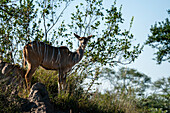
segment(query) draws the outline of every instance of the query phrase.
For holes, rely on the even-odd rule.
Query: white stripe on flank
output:
[[[44,53],[44,60],[43,63],[45,61],[45,57],[46,49],[46,44],[43,46],[45,46]]]
[[[42,56],[41,46],[41,42],[40,44],[40,54],[42,58]]]
[[[58,48],[58,53],[57,58],[55,62],[56,64],[58,62],[59,58],[60,51],[59,50],[59,46]]]
[[[60,51],[58,47],[59,55],[60,58]]]
[[[48,61],[48,52],[49,46],[47,44],[47,51],[45,59],[46,57],[46,61]]]
[[[58,61],[58,54],[55,62],[56,64]]]
[[[39,52],[39,48],[38,41],[36,41],[37,47],[37,51],[39,56],[40,55]]]
[[[59,68],[61,66],[60,63],[61,56],[59,48],[58,47],[59,55],[59,62],[58,60]]]
[[[53,52],[50,62],[53,60],[55,50],[53,46]]]
[[[31,42],[31,45],[33,46],[31,46],[33,51],[34,51],[33,42]]]

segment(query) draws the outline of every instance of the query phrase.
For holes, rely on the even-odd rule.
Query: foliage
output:
[[[151,80],[151,78],[144,74],[137,71],[138,70],[126,68],[122,67],[124,68],[120,68],[118,72],[117,72],[112,69],[108,68],[104,68],[103,71],[100,76],[101,77],[105,80],[109,81],[112,85],[113,86],[111,91],[113,91],[116,95],[121,97],[122,93],[123,95],[124,93],[123,98],[124,99],[127,101],[126,97],[132,99],[129,101],[135,101],[136,107],[137,105],[139,112],[141,109],[141,112],[153,112],[162,113],[162,112],[166,113],[170,111],[169,106],[169,102],[170,96],[169,91],[170,93],[170,77],[164,78],[162,78],[152,83]],[[147,96],[149,90],[151,93],[148,95]],[[119,105],[121,103],[120,99],[119,101]]]
[[[75,75],[68,76],[71,78],[69,79],[67,79],[67,90],[65,94],[59,95],[58,96],[57,77],[55,74],[57,72],[49,71],[44,71],[44,69],[39,68],[36,72],[33,77],[33,83],[36,82],[40,82],[44,84],[45,84],[49,94],[51,102],[55,105],[58,110],[66,111],[71,109],[73,113],[74,112],[96,112],[103,113],[107,111],[113,112],[114,110],[113,106],[112,104],[112,108],[108,109],[107,110],[108,106],[103,104],[103,106],[97,103],[100,101],[98,100],[93,100],[91,96],[90,98],[90,93],[87,94],[84,89],[83,91],[82,85],[78,82],[82,82],[80,81],[79,80],[79,76]],[[103,108],[104,109],[99,108],[102,106]]]
[[[74,32],[82,36],[86,36],[91,34],[95,36],[88,44],[82,61],[75,66],[67,78],[67,89],[65,94],[58,96],[57,72],[49,71],[39,68],[34,75],[32,80],[32,84],[38,81],[44,84],[48,90],[51,101],[56,105],[58,109],[71,109],[75,112],[79,111],[108,113],[115,112],[125,113],[134,112],[162,112],[168,110],[169,90],[169,80],[161,79],[160,81],[154,82],[153,86],[156,88],[156,92],[150,95],[145,97],[145,93],[151,82],[150,78],[146,75],[134,69],[122,68],[117,72],[111,69],[118,64],[128,64],[134,61],[140,54],[143,48],[140,44],[132,45],[134,38],[130,32],[134,18],[132,17],[128,30],[121,30],[120,25],[124,23],[121,12],[122,6],[118,8],[116,5],[116,1],[111,4],[110,8],[105,8],[103,4],[103,0],[86,0],[82,1],[66,0],[35,0],[37,1],[29,0],[1,0],[0,3],[0,49],[0,59],[7,61],[21,64],[22,58],[22,49],[25,44],[30,41],[37,40],[56,46],[63,45],[67,45],[68,48],[74,50],[77,46],[73,37],[72,36],[73,32]],[[160,27],[155,24],[151,29],[153,36],[149,36],[148,41],[145,43],[161,50],[158,54],[158,64],[165,60],[169,60],[169,57],[165,58],[164,56],[169,55],[168,51],[169,41],[169,20],[166,18],[166,22],[159,23]],[[110,82],[115,87],[110,92],[108,91],[103,94],[97,91],[93,92],[90,92],[93,84],[95,84],[99,77],[103,77],[110,80]],[[7,105],[8,101],[2,96],[0,103],[8,109],[13,110],[13,107],[11,108]],[[24,97],[25,93],[21,90],[20,94]],[[86,85],[84,81],[88,78],[89,80]],[[154,43],[158,40],[158,44]],[[158,94],[157,91],[161,91]]]
[[[126,68],[122,67],[118,72],[116,72],[113,70],[109,68],[104,68],[102,73],[101,76],[102,77],[105,79],[109,80],[109,81],[113,86],[115,91],[118,92],[131,93],[131,95],[139,96],[143,96],[145,91],[147,90],[145,89],[148,89],[151,83],[151,78],[144,74],[134,69]]]
[[[37,83],[35,82],[40,82],[44,84],[46,87],[48,91],[51,96],[55,96],[58,95],[58,78],[57,74],[59,74],[55,71],[45,70],[41,68],[39,68],[35,73],[32,79],[32,84]],[[70,94],[75,95],[76,95],[80,98],[81,98],[81,94],[84,93],[82,86],[82,79],[84,78],[79,78],[81,77],[76,74],[68,76],[67,83],[67,88],[66,92],[69,92],[69,96]]]
[[[151,33],[151,34],[146,41],[146,45],[152,46],[151,47],[156,49],[158,51],[155,53],[153,53],[157,56],[153,59],[156,60],[158,64],[160,64],[164,61],[166,61],[170,62],[170,22],[168,18],[166,18],[165,21],[160,22],[156,23],[154,24],[156,25],[152,25],[150,29]],[[168,13],[170,14],[169,12],[170,12],[170,9],[169,11]]]
[[[36,27],[30,25],[33,25],[31,24],[32,20],[36,17],[37,10],[34,10],[35,6],[34,4],[33,6],[33,0],[22,0],[18,1],[14,0],[1,0],[0,3],[0,22],[1,20],[0,29],[0,46],[3,48],[0,48],[0,56],[2,60],[10,62],[20,62],[22,58],[22,54],[21,47],[22,46],[29,40],[30,40],[31,35],[34,35],[35,31],[34,28]],[[31,28],[32,28],[34,29],[30,29]]]
[[[57,72],[55,71],[48,71],[41,68],[39,68],[35,73],[33,77],[31,82],[33,82],[30,84],[35,84],[33,83],[39,82],[43,83],[46,87],[49,93],[51,94],[52,92],[53,95],[57,95],[58,91],[58,81]]]
[[[46,85],[47,90],[48,90],[51,102],[55,105],[58,110],[66,111],[71,110],[73,111],[71,112],[88,112],[111,113],[119,112],[122,113],[127,113],[129,112],[133,113],[140,111],[135,101],[136,101],[134,97],[128,93],[125,94],[123,91],[122,93],[116,92],[118,93],[112,92],[106,92],[103,94],[102,94],[96,90],[95,92],[91,93],[88,92],[88,93],[82,88],[83,86],[76,82],[80,82],[77,75],[70,75],[69,77],[73,78],[72,79],[68,79],[66,83],[70,85],[69,86],[65,94],[61,95],[58,95],[57,86],[56,76],[53,71],[44,71],[42,68],[38,69],[33,77],[34,81],[32,82],[40,82]],[[70,88],[73,87],[75,88]]]
[[[151,94],[151,95],[145,98],[141,99],[141,106],[145,107],[148,112],[159,112],[159,113],[163,112],[168,113],[170,111],[169,108],[169,104],[168,106],[169,102],[170,101],[165,100],[165,97],[164,99],[163,95],[158,94],[154,93],[156,94]]]
[[[168,78],[163,78],[158,80],[154,82],[152,87],[154,90],[153,94],[152,95],[154,96],[150,97],[152,100],[155,100],[151,102],[154,102],[150,104],[153,105],[151,106],[162,109],[163,111],[167,110],[166,111],[170,112],[170,106],[169,102],[170,98],[170,77],[166,77]]]
[[[126,68],[122,67],[124,68],[120,68],[117,72],[109,68],[104,68],[100,74],[99,77],[104,77],[103,79],[108,79],[113,86],[113,88],[109,91],[107,91],[102,94],[97,90],[94,92],[89,93],[82,87],[84,87],[81,82],[82,82],[80,76],[74,75],[74,74],[69,76],[69,79],[67,79],[68,88],[65,94],[61,95],[58,96],[57,85],[57,79],[56,72],[50,71],[46,71],[43,69],[38,69],[33,77],[33,83],[36,82],[41,82],[46,85],[46,87],[49,93],[50,99],[54,105],[59,109],[57,110],[70,110],[70,109],[74,112],[93,112],[106,113],[123,112],[127,113],[132,112],[136,113],[137,112],[142,112],[146,113],[148,112],[167,113],[169,110],[169,97],[170,99],[169,90],[169,78],[163,78],[156,81],[152,83],[150,78],[146,75],[134,69]],[[153,93],[146,95],[149,88]]]
[[[106,9],[102,6],[103,2],[101,0],[97,1],[94,0],[90,1],[87,0],[85,4],[86,7],[82,4],[76,6],[76,12],[72,14],[71,18],[72,20],[70,25],[69,23],[70,29],[76,30],[79,34],[84,36],[92,33],[92,31],[94,36],[95,34],[95,38],[91,40],[91,41],[88,45],[87,50],[81,63],[78,64],[73,71],[81,73],[79,74],[81,75],[88,76],[93,79],[97,79],[102,67],[107,65],[108,66],[114,66],[118,64],[123,64],[130,63],[135,60],[140,53],[142,48],[140,48],[139,43],[136,47],[131,45],[131,40],[133,39],[133,35],[128,30],[122,31],[119,26],[123,23],[122,15],[121,11],[122,7],[118,9],[116,6],[116,2],[112,5],[110,9]],[[132,25],[132,24],[133,18],[130,24],[130,29]]]
[[[80,79],[78,75],[70,75],[67,81],[67,90],[65,94],[59,95],[58,94],[57,80],[57,76],[55,71],[49,71],[39,68],[34,75],[33,78],[32,84],[39,82],[43,83],[48,91],[50,99],[52,103],[58,111],[69,112],[67,111],[78,112],[86,112],[113,113],[117,112],[118,113],[139,113],[143,112],[146,113],[150,112],[155,113],[165,113],[169,112],[169,96],[170,98],[169,91],[169,78],[163,78],[156,81],[151,84],[153,93],[147,96],[146,94],[148,82],[150,85],[149,79],[146,74],[141,73],[134,69],[124,68],[120,68],[118,72],[116,72],[108,68],[104,69],[100,74],[100,77],[105,77],[107,79],[111,82],[114,88],[109,91],[102,93],[97,90],[94,92],[88,92],[84,89]],[[22,103],[18,97],[11,96],[11,92],[9,91],[6,92],[0,91],[0,107],[2,112],[13,111],[20,112]],[[28,97],[26,93],[25,93],[22,88],[19,92],[19,96],[26,97]],[[142,91],[143,96],[138,95],[140,91],[135,89],[137,87],[141,87]],[[140,81],[134,82],[136,78]],[[13,100],[11,101],[9,100],[9,96]],[[113,81],[116,77],[117,82]],[[145,84],[147,87],[142,88]],[[144,80],[146,77],[148,80]],[[127,85],[124,88],[124,84]],[[126,79],[125,76],[125,71],[126,73]],[[102,76],[102,74],[106,74],[104,75]],[[129,79],[134,78],[135,79]]]
[[[56,46],[63,45],[67,45],[69,49],[74,49],[77,45],[74,41],[72,36],[73,32],[74,32],[82,36],[86,36],[91,34],[95,36],[89,43],[83,58],[81,62],[79,63],[73,68],[72,73],[78,74],[82,78],[90,78],[91,80],[89,85],[89,89],[93,85],[94,81],[98,79],[98,76],[101,71],[101,67],[106,66],[112,67],[118,64],[128,64],[134,61],[138,56],[141,52],[143,47],[139,44],[135,45],[131,45],[134,38],[130,31],[132,24],[134,18],[132,17],[128,30],[121,30],[120,25],[124,23],[121,12],[122,6],[119,8],[116,7],[116,1],[111,4],[110,8],[105,8],[103,4],[103,0],[84,0],[84,1],[64,0],[55,1],[53,0],[43,0],[45,1],[37,0],[36,1],[30,0],[11,0],[7,1],[3,0],[0,3],[1,6],[0,11],[0,22],[1,20],[0,29],[0,46],[2,47],[0,50],[1,59],[7,61],[21,64],[22,58],[22,49],[25,44],[30,41],[37,40],[43,41],[52,45]],[[67,11],[65,10],[71,10],[74,12]],[[86,79],[80,79],[83,81]]]
[[[169,113],[170,112],[169,105],[170,94],[169,93],[170,87],[169,83],[170,85],[169,77],[165,78],[163,78],[156,81],[152,83],[151,88],[151,92],[152,90],[151,94],[140,99],[141,107],[144,107],[147,112],[165,113]]]
[[[154,82],[152,87],[155,91],[153,92],[157,92],[159,94],[163,93],[164,94],[169,95],[170,93],[170,77],[164,78],[163,76],[163,78],[158,80]]]
[[[3,113],[7,113],[5,112],[12,113],[14,112],[17,113],[21,112],[21,105],[19,99],[17,99],[17,97],[13,95],[11,95],[11,90],[9,89],[6,91],[5,92],[3,91],[1,85],[0,88],[0,112]]]

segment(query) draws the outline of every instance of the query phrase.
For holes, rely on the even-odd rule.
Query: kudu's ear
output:
[[[89,39],[94,36],[92,35],[91,35],[87,37]]]
[[[80,39],[80,36],[74,33],[74,36],[79,39]]]

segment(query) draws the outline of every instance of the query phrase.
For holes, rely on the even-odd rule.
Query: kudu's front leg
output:
[[[31,84],[31,80],[32,76],[37,68],[37,66],[32,66],[29,64],[28,63],[28,68],[26,73],[25,76],[26,83],[28,91],[29,89],[30,91]]]

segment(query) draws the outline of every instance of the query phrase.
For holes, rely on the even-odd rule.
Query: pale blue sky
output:
[[[166,17],[167,18],[170,18],[167,12],[168,9],[170,9],[170,0],[117,0],[117,6],[123,5],[122,9],[123,17],[125,20],[124,28],[125,27],[127,27],[128,28],[131,17],[134,16],[134,20],[131,32],[134,36],[136,39],[136,43],[142,43],[147,39],[149,34],[150,34],[150,29],[151,25],[154,25],[156,21],[157,22],[164,21]],[[151,47],[145,45],[144,50],[137,60],[133,63],[127,66],[128,67],[134,68],[143,73],[151,77],[153,81],[160,79],[158,78],[166,77],[170,76],[170,63],[166,62],[164,62],[160,65],[158,65],[157,66],[156,61],[152,60],[154,51]],[[113,0],[104,0],[105,4],[109,6],[109,4],[113,2]]]

